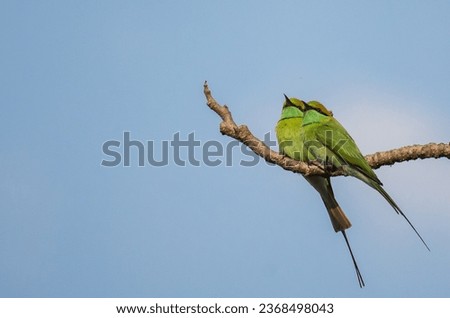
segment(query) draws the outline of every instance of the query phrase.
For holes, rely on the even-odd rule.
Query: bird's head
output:
[[[285,101],[284,101],[282,110],[281,119],[294,118],[303,118],[304,114],[305,106],[304,102],[296,98],[289,98],[285,95],[284,94],[285,98]]]
[[[306,110],[312,109],[324,115],[333,117],[333,112],[325,107],[323,104],[317,101],[310,101],[306,103],[304,103]]]
[[[305,111],[305,102],[302,101],[302,100],[295,98],[291,98],[287,97],[284,93],[285,100],[283,104],[283,108],[288,107],[295,107],[301,110],[301,111]]]

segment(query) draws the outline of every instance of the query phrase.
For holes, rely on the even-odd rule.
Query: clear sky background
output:
[[[354,225],[348,233],[367,286],[360,290],[342,235],[334,233],[319,195],[299,176],[262,162],[251,168],[239,165],[239,160],[249,158],[235,147],[232,166],[176,166],[171,155],[168,167],[138,167],[137,150],[132,148],[131,166],[103,167],[100,162],[113,159],[102,153],[102,144],[109,140],[122,141],[124,130],[136,141],[154,140],[156,159],[161,158],[161,144],[178,132],[183,140],[192,132],[202,144],[213,139],[225,146],[232,140],[219,134],[219,117],[206,107],[202,83],[207,79],[217,101],[228,104],[238,124],[246,123],[257,137],[273,131],[280,114],[283,94],[322,101],[353,136],[364,154],[412,144],[450,141],[450,3],[446,1],[259,1],[202,1],[2,1],[0,12],[0,128],[0,297],[450,297],[450,163],[448,159],[430,159],[380,168],[376,171],[386,188],[416,226],[431,248],[429,253],[403,219],[374,191],[355,178],[333,178],[336,197]],[[196,159],[202,158],[202,147],[195,148]],[[187,159],[187,150],[182,148],[181,157]]]

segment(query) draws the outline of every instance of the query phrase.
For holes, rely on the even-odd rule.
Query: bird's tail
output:
[[[358,281],[359,284],[361,288],[365,286],[365,284],[362,275],[360,271],[353,253],[350,245],[346,234],[344,230],[341,231],[343,235],[347,246],[351,255],[355,270],[357,275]]]
[[[429,251],[430,249],[422,237],[419,233],[414,226],[402,211],[390,196],[383,188],[381,183],[376,182],[357,170],[353,169],[346,169],[347,173],[361,180],[379,192],[392,207],[397,213],[404,217],[404,218],[414,231],[425,246]]]
[[[336,232],[342,232],[344,238],[352,259],[357,276],[359,284],[361,288],[365,286],[365,284],[348,240],[345,230],[351,227],[351,223],[339,205],[334,196],[330,180],[331,179],[318,176],[308,176],[304,178],[319,192],[328,212],[333,227]]]
[[[334,195],[329,178],[325,178],[317,176],[309,176],[305,178],[320,194],[328,213],[335,232],[343,231],[351,227],[351,223],[339,205],[334,196]]]

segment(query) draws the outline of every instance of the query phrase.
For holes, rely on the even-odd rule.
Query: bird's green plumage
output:
[[[416,233],[428,250],[429,248],[413,225],[387,192],[383,189],[382,184],[360,151],[353,139],[341,124],[331,115],[322,110],[326,108],[320,102],[312,101],[304,104],[304,117],[300,134],[300,138],[303,145],[303,150],[300,155],[300,160],[305,162],[318,161],[326,166],[330,166],[334,168],[340,168],[349,175],[353,176],[361,180],[379,192],[388,202],[398,214],[402,215]]]
[[[304,113],[304,118],[300,134],[300,138],[305,146],[305,150],[302,154],[301,161],[307,162],[316,160],[322,163],[331,164],[334,168],[346,167],[343,168],[349,170],[350,174],[357,177],[361,174],[370,179],[381,186],[381,181],[380,181],[361,153],[353,139],[341,124],[333,117],[322,114],[315,109],[311,108]]]
[[[299,137],[299,129],[302,125],[303,117],[303,113],[297,108],[292,106],[288,106],[283,108],[281,117],[276,127],[276,133],[279,145],[280,153],[281,153],[293,159],[300,160],[300,155],[299,150],[302,149],[302,145],[301,141]]]

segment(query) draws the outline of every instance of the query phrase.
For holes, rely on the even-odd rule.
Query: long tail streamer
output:
[[[358,282],[361,288],[365,286],[365,284],[362,276],[360,271],[353,253],[350,245],[346,234],[345,231],[341,231],[343,235],[350,253],[354,265],[358,280]]]

